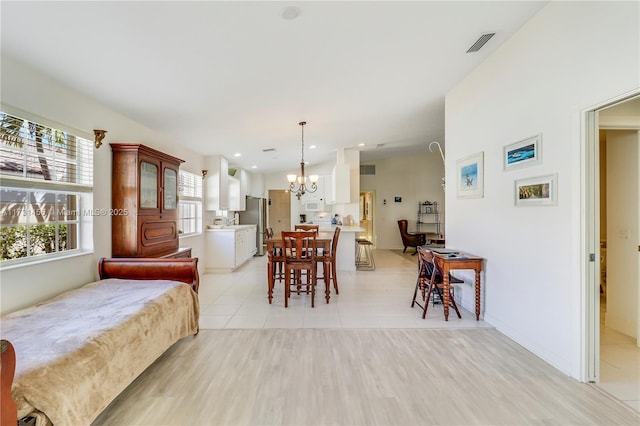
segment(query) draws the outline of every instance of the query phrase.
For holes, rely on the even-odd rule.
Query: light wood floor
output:
[[[488,425],[640,425],[640,415],[594,388],[571,379],[493,329],[454,330],[440,329],[371,330],[323,329],[256,329],[252,330],[204,330],[197,336],[182,339],[145,372],[95,421],[93,425],[462,425],[479,424]]]
[[[476,322],[471,313],[463,310],[463,319],[442,320],[442,306],[430,308],[427,319],[422,321],[419,309],[409,307],[417,269],[415,257],[376,250],[376,271],[341,273],[341,295],[332,295],[331,304],[319,303],[311,310],[308,297],[293,297],[289,308],[284,310],[280,293],[272,305],[266,303],[265,258],[255,258],[234,273],[201,276],[201,333],[178,342],[121,394],[92,425],[232,425],[530,425],[640,425],[640,416],[595,387],[569,378],[482,321]]]

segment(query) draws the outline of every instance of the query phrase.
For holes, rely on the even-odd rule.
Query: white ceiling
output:
[[[444,96],[548,2],[509,1],[317,2],[17,2],[1,1],[1,54],[10,56],[80,92],[202,154],[223,154],[234,165],[265,173],[295,169],[300,160],[300,121],[305,119],[305,159],[313,164],[335,159],[337,149],[366,144],[360,153],[362,161],[426,151],[430,141],[444,142]],[[479,52],[467,54],[466,50],[485,32],[497,33]],[[296,19],[285,20],[282,13],[294,5],[300,14]],[[266,148],[276,148],[275,152],[263,153]]]

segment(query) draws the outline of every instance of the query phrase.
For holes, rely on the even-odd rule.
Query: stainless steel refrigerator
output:
[[[257,224],[256,235],[256,241],[257,247],[256,256],[261,256],[265,254],[264,249],[264,241],[265,235],[264,233],[266,225],[266,199],[247,196],[246,199],[246,211],[239,211],[239,224]]]

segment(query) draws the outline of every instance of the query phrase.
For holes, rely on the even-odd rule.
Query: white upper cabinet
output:
[[[327,204],[343,204],[350,203],[350,172],[348,164],[337,164],[334,168],[332,174],[327,180],[330,180],[329,189],[325,195]]]
[[[229,176],[228,180],[229,180],[228,190],[229,200],[229,206],[228,210],[237,211],[246,211],[246,200],[245,196],[241,195],[241,185],[240,180],[234,177]]]
[[[206,210],[229,210],[229,187],[228,160],[224,157],[220,155],[213,155],[205,158],[205,165],[207,172],[205,180],[205,204]]]
[[[250,193],[251,182],[250,181],[250,174],[244,169],[239,169],[240,190],[240,194],[242,198],[252,195]]]

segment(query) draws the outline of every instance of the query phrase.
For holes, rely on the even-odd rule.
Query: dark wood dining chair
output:
[[[342,228],[336,227],[332,238],[330,251],[318,255],[317,260],[323,264],[323,276],[318,278],[318,280],[323,279],[329,286],[332,281],[335,294],[339,294],[339,290],[337,278],[336,262],[337,258],[337,247],[340,234]]]
[[[311,306],[315,307],[315,296],[317,281],[317,261],[316,257],[317,247],[316,241],[317,233],[305,231],[282,231],[283,253],[284,280],[285,294],[285,307],[288,307],[288,302],[292,289],[295,288],[295,292],[299,294],[303,293],[311,295]]]
[[[264,231],[266,239],[270,239],[274,237],[274,235],[273,228],[269,227],[266,227]]]
[[[274,248],[273,251],[268,253],[269,262],[273,262],[274,267],[273,270],[273,280],[281,280],[284,278],[282,264],[283,260],[282,255],[282,248]],[[266,239],[274,239],[274,233],[273,228],[267,227],[264,232]]]
[[[444,303],[443,290],[443,284],[442,273],[434,261],[432,251],[419,246],[417,250],[419,258],[418,271],[418,276],[411,306],[417,305],[423,309],[422,319],[426,318],[427,308],[434,290],[435,290],[441,302]],[[456,312],[458,318],[462,318],[454,298],[454,291],[451,285],[449,298],[450,304]],[[464,281],[450,274],[449,277],[450,283],[463,283]],[[419,290],[421,293],[423,306],[417,299]]]
[[[308,231],[319,232],[319,225],[307,224],[295,224],[294,226],[294,230],[297,231]]]

